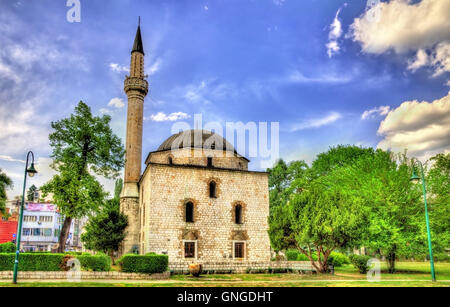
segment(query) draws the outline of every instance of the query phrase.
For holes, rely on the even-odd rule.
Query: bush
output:
[[[15,253],[16,251],[16,245],[13,243],[11,242],[6,243],[0,244],[0,253]]]
[[[335,267],[340,267],[344,265],[345,264],[350,264],[350,259],[344,254],[336,252],[332,252],[329,257],[328,260],[328,264],[332,265]]]
[[[434,261],[439,262],[450,262],[450,256],[448,254],[444,253],[433,254]]]
[[[64,258],[64,254],[48,254],[28,253],[24,253],[19,255],[19,271],[61,271],[61,264]],[[15,254],[8,253],[8,254],[2,253],[4,254],[0,254],[0,271],[12,271],[14,266]]]
[[[105,272],[110,271],[111,267],[111,258],[108,256],[104,254],[91,255],[87,254],[82,254],[84,255],[79,255],[76,257],[80,262],[81,268],[85,270],[99,272]]]
[[[286,255],[286,259],[289,261],[297,261],[298,256],[300,255],[299,251],[295,250],[287,250],[285,254]]]
[[[168,256],[166,255],[146,254],[148,255],[143,256],[132,254],[128,254],[121,257],[118,262],[123,272],[134,273],[146,273],[150,274],[155,273],[162,273],[168,270]]]
[[[372,258],[369,256],[364,256],[352,254],[349,258],[354,267],[358,269],[361,274],[366,274],[368,270],[367,262]]]

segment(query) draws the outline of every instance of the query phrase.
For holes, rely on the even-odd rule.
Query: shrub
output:
[[[300,252],[297,258],[297,261],[310,261],[310,260],[305,254],[301,253]],[[313,260],[316,261],[318,260],[316,259],[318,259],[316,254],[313,254],[312,257]]]
[[[364,256],[352,254],[349,258],[354,267],[358,269],[361,274],[366,274],[368,270],[367,262],[372,258],[369,256]]]
[[[286,255],[286,259],[289,261],[297,261],[297,259],[300,253],[298,252],[300,251],[294,250],[287,250],[285,254]]]
[[[168,256],[166,255],[146,254],[148,255],[143,256],[132,254],[128,254],[121,257],[118,262],[123,272],[136,273],[149,273],[147,274],[156,273],[162,273],[168,270]]]
[[[61,264],[64,258],[64,254],[48,254],[28,253],[20,254],[19,261],[19,271],[61,271]],[[4,254],[0,254],[0,271],[12,271],[14,266],[15,254],[8,253],[8,254],[2,253]]]
[[[14,243],[10,242],[6,243],[0,244],[0,253],[15,253],[16,249],[16,245]]]
[[[85,270],[93,271],[98,272],[105,272],[110,271],[111,267],[111,258],[108,256],[104,254],[91,255],[89,254],[85,254],[77,256],[77,258],[80,262],[81,268]]]
[[[345,264],[350,264],[350,259],[344,254],[336,252],[332,252],[329,257],[328,260],[328,264],[332,265],[335,267],[340,267]]]
[[[444,253],[440,253],[433,255],[434,261],[439,262],[450,262],[450,256],[448,254]]]

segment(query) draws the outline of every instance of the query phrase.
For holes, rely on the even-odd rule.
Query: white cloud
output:
[[[334,19],[333,23],[330,25],[329,42],[326,44],[328,56],[331,58],[333,55],[339,53],[340,49],[339,43],[338,40],[342,35],[343,33],[341,21],[339,20],[339,16],[341,9],[341,7],[337,12]]]
[[[273,3],[277,6],[282,6],[285,2],[285,0],[273,0]]]
[[[342,114],[335,112],[333,112],[328,115],[324,117],[311,119],[295,125],[291,128],[291,132],[294,132],[307,129],[318,128],[329,125],[333,123],[342,118]]]
[[[110,63],[109,66],[111,71],[120,73],[123,72],[129,72],[129,68],[125,66],[121,66],[120,64],[114,63]]]
[[[145,120],[149,120],[157,122],[165,122],[169,121],[171,122],[179,120],[186,119],[190,118],[191,116],[185,113],[181,112],[177,112],[167,115],[163,112],[158,112],[158,113],[147,118],[145,118]]]
[[[383,140],[378,144],[378,148],[389,149],[396,152],[400,152],[406,149],[411,156],[415,156],[424,159],[441,152],[450,152],[450,93],[446,96],[432,102],[407,101],[402,103],[398,108],[390,111],[385,119],[380,125],[378,132],[379,135],[383,136]]]
[[[159,71],[161,67],[162,63],[162,59],[160,58],[158,58],[147,70],[149,75],[153,75]]]
[[[392,50],[396,53],[403,55],[412,51],[416,53],[415,59],[409,61],[408,70],[415,71],[421,67],[430,66],[434,71],[433,76],[437,76],[450,71],[450,0],[423,0],[419,2],[414,2],[407,0],[392,0],[388,2],[381,2],[358,18],[356,18],[351,26],[350,37],[361,45],[364,53],[381,54]],[[372,15],[376,9],[377,19]]]
[[[415,59],[409,62],[408,69],[414,72],[415,71],[420,68],[425,66],[429,64],[429,59],[428,55],[426,51],[422,49],[419,49],[417,52],[416,57]]]
[[[125,105],[124,101],[120,98],[113,98],[113,100],[112,98],[108,104],[109,107],[112,107],[120,109],[124,107]]]
[[[0,155],[0,160],[6,161],[9,162],[16,162],[25,163],[25,161],[23,160],[16,159],[10,156],[6,155]]]
[[[295,70],[289,74],[286,81],[293,83],[346,83],[351,81],[352,77],[347,75],[338,75],[333,72],[327,73],[323,73],[313,76],[305,76],[301,71]]]
[[[388,106],[379,106],[381,107],[376,107],[372,109],[366,111],[362,114],[361,119],[364,120],[376,117],[377,116],[383,116],[388,114],[390,110],[390,107]]]

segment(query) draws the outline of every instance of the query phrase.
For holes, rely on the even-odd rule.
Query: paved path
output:
[[[273,280],[265,281],[264,280],[258,281],[254,280],[250,281],[237,280],[233,281],[225,280],[203,280],[197,281],[175,280],[112,280],[95,279],[91,280],[81,280],[80,283],[94,283],[117,284],[190,284],[194,285],[197,284],[245,284],[278,283],[339,283],[346,282],[344,283],[359,282],[368,282],[362,279],[358,280],[335,280],[337,279],[329,280],[281,280],[277,281]],[[63,280],[42,280],[44,279],[35,280],[29,279],[31,280],[19,280],[19,282],[30,283],[65,283],[71,281]],[[413,280],[391,279],[382,279],[381,282],[428,282],[431,280]],[[450,280],[439,280],[440,283],[450,283]],[[9,283],[9,280],[0,280],[0,283]]]

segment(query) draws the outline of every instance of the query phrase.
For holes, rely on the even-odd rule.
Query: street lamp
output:
[[[436,281],[434,263],[433,255],[432,250],[432,246],[430,230],[428,210],[426,192],[426,186],[423,165],[419,160],[413,158],[412,162],[413,172],[412,176],[410,180],[415,184],[419,183],[420,179],[422,180],[422,187],[424,200],[425,212],[427,232],[429,252],[431,270],[432,280],[434,282]],[[421,177],[418,176],[415,170],[415,164],[419,165],[420,169],[420,173]]]
[[[27,173],[29,177],[33,177],[37,172],[34,166],[34,154],[30,151],[27,155],[26,163],[25,167],[25,171],[22,197],[20,210],[19,221],[17,232],[16,252],[14,266],[13,283],[17,285],[17,278],[19,259],[21,239],[22,230],[23,214],[25,198],[26,183]],[[31,164],[28,168],[29,161],[31,155]]]

